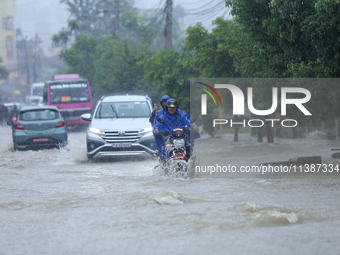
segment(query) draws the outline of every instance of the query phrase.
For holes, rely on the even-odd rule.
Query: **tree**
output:
[[[198,77],[199,71],[192,67],[191,61],[192,57],[188,52],[180,53],[171,49],[163,48],[158,51],[147,59],[142,62],[145,78],[151,81],[154,88],[156,90],[173,97],[178,101],[182,110],[188,112],[190,108],[190,78]]]
[[[67,47],[67,43],[71,40],[71,36],[74,35],[76,35],[79,30],[79,22],[76,20],[68,20],[68,28],[66,29],[63,28],[62,30],[57,33],[59,34],[54,34],[51,39],[52,39],[52,44],[55,46],[63,46],[64,49],[68,48]]]
[[[116,10],[117,6],[115,0],[61,0],[61,3],[65,3],[68,7],[70,13],[71,19],[76,19],[79,23],[79,32],[96,36],[98,38],[104,34],[108,34],[115,35],[116,30],[116,26],[119,26],[116,21],[115,16],[117,15]],[[124,0],[126,1],[119,1],[119,5],[118,8],[120,13],[133,9],[132,5],[132,1]]]
[[[96,47],[96,59],[94,62],[95,73],[94,82],[100,94],[118,94],[135,93],[141,90],[141,84],[145,85],[143,74],[143,68],[138,63],[144,56],[149,49],[146,45],[140,44],[136,41],[132,39],[125,39],[120,42],[113,40],[111,36],[103,36],[101,42]],[[147,92],[145,88],[143,93]]]
[[[223,78],[238,77],[241,75],[235,70],[234,61],[227,49],[222,47],[225,42],[225,38],[229,36],[230,31],[232,31],[234,23],[231,21],[226,21],[222,24],[216,23],[223,20],[218,18],[214,23],[219,25],[210,33],[202,25],[202,23],[198,23],[194,26],[189,26],[187,30],[187,36],[185,40],[185,48],[191,51],[192,57],[192,65],[196,68],[201,71],[200,78]],[[218,117],[213,115],[212,110],[210,110],[210,115],[200,116],[203,127],[213,138],[214,134],[214,130],[212,127],[212,119]],[[226,108],[231,108],[232,102],[231,93],[227,94],[222,92],[227,99],[225,102],[229,107]],[[236,125],[234,129],[234,141],[238,141],[238,131],[240,126]],[[234,116],[235,122],[239,121],[240,116]]]
[[[214,30],[213,33],[209,33],[208,30],[203,27],[202,23],[198,23],[194,26],[189,26],[187,30],[187,36],[184,41],[186,49],[192,52],[193,59],[192,63],[195,68],[199,69],[202,73],[201,75],[205,78],[213,78],[217,77],[221,78],[230,77],[239,77],[239,74],[235,71],[235,67],[233,65],[233,59],[227,51],[218,45],[223,43],[222,38],[226,36],[224,33],[222,36],[220,32]],[[230,27],[230,22],[228,21],[222,26],[225,26],[227,31]]]
[[[96,59],[95,54],[95,48],[97,44],[97,39],[93,36],[88,36],[82,33],[79,33],[76,35],[75,42],[71,45],[70,49],[66,49],[61,52],[60,55],[61,58],[64,59],[67,64],[62,70],[62,72],[69,73],[78,73],[82,77],[88,79],[91,84],[93,84],[93,78],[95,74],[94,61]]]
[[[126,38],[133,38],[142,43],[154,44],[158,43],[158,38],[163,36],[159,29],[159,22],[157,17],[142,15],[132,7],[132,2],[127,0],[123,1],[111,0],[61,0],[61,2],[65,3],[69,8],[71,18],[68,22],[68,27],[64,28],[52,37],[53,44],[56,46],[64,46],[65,49],[67,45],[77,33],[83,33],[95,36],[99,41],[102,35],[112,35],[114,39],[119,40]],[[120,5],[117,7],[117,2]]]
[[[246,0],[226,0],[227,6],[231,7],[237,29],[232,36],[225,36],[225,42],[223,46],[234,59],[235,68],[245,77],[298,78],[308,77],[313,78],[334,78],[340,75],[339,67],[340,61],[340,29],[338,25],[340,21],[340,3],[336,1],[317,0],[305,1],[260,0],[253,2]],[[310,82],[308,88],[313,96],[307,106],[312,110],[313,118],[307,118],[295,110],[290,110],[290,116],[295,116],[300,123],[317,123],[321,121],[332,121],[340,116],[340,106],[338,98],[340,98],[340,90],[336,88],[334,84],[327,82],[314,83]],[[254,93],[254,98],[266,100],[257,102],[266,105],[270,104],[271,97],[269,92],[259,88]],[[217,20],[217,29],[223,31],[224,20]]]

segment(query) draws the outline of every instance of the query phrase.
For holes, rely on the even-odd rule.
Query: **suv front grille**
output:
[[[139,131],[124,131],[124,134],[120,133],[123,131],[105,131],[105,136],[102,138],[108,143],[123,143],[128,142],[126,143],[136,142],[138,139],[138,135]]]

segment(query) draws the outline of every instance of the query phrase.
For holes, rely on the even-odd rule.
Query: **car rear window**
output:
[[[48,109],[38,109],[36,110],[31,110],[23,111],[19,113],[19,120],[30,121],[52,120],[60,118],[59,117],[59,112],[54,110]]]

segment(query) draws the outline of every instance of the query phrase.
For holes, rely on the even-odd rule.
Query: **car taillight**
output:
[[[18,130],[24,130],[24,128],[22,124],[18,123],[17,122],[14,126],[15,129]]]
[[[15,116],[12,118],[13,122],[16,122],[17,121],[17,117]]]
[[[59,121],[56,126],[56,128],[63,127],[65,126],[65,122],[63,121]]]

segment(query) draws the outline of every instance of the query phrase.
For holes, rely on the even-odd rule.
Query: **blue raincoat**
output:
[[[154,120],[155,120],[162,116],[165,112],[165,107],[163,107],[162,102],[164,100],[169,100],[170,98],[168,95],[164,94],[161,99],[160,101],[160,105],[164,108],[156,112],[154,117],[153,119],[151,115],[149,121],[151,124],[153,128],[154,126]],[[153,131],[154,138],[155,136],[155,141],[157,149],[159,154],[163,154],[162,149],[164,152],[164,142],[161,136],[157,135],[154,134],[154,132]]]
[[[163,107],[162,102],[163,100],[167,100],[166,101],[170,99],[170,97],[168,95],[164,94],[161,99],[160,101],[160,105],[161,105],[163,109],[160,110],[155,113],[155,116],[153,120],[152,116],[150,116],[149,122],[150,122],[152,126],[154,126],[154,119],[160,118],[159,117],[158,115],[163,114],[165,111],[165,107]]]
[[[181,110],[177,109],[176,108],[176,113],[173,115],[171,115],[166,111],[160,116],[156,119],[155,117],[154,126],[154,130],[158,129],[160,131],[168,131],[170,134],[173,129],[178,128],[183,128],[184,124],[185,125],[190,129],[190,122],[183,112]],[[163,160],[166,160],[168,156],[167,157],[163,140],[162,141],[162,146],[159,150],[159,154]],[[160,117],[164,120],[165,124],[161,124],[158,120],[159,117]],[[162,139],[162,135],[156,135],[157,139]]]

